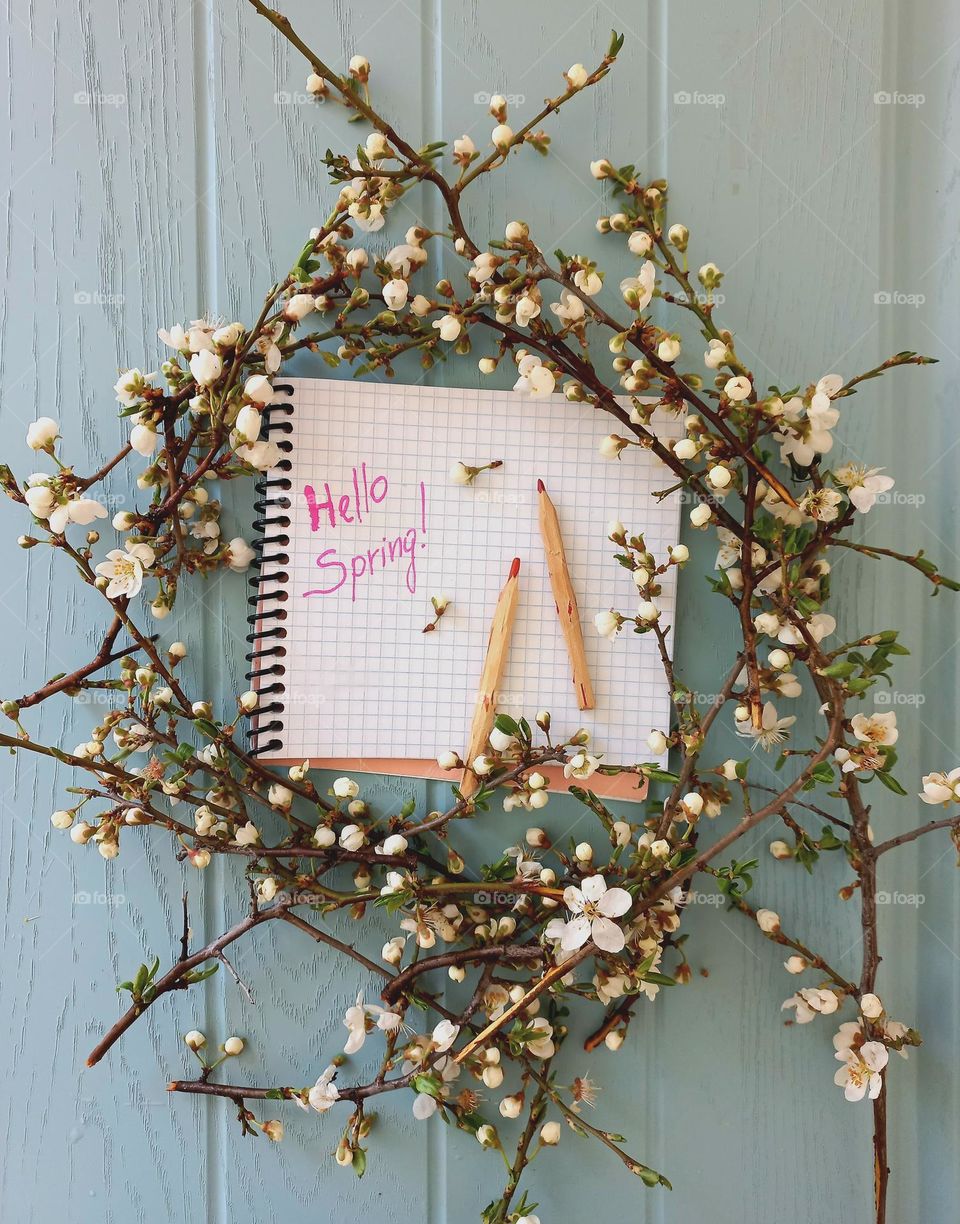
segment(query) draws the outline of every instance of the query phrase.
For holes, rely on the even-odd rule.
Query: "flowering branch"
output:
[[[230,1099],[243,1133],[282,1139],[283,1120],[256,1117],[247,1102],[278,1101],[323,1115],[343,1101],[354,1106],[336,1148],[337,1163],[363,1174],[371,1126],[363,1102],[383,1092],[409,1091],[417,1120],[439,1113],[504,1160],[506,1186],[484,1213],[485,1224],[536,1221],[521,1182],[532,1159],[561,1140],[561,1122],[610,1150],[648,1186],[670,1187],[665,1177],[623,1151],[620,1137],[582,1118],[598,1089],[586,1076],[564,1089],[556,1079],[568,1012],[582,1007],[603,1015],[585,1047],[621,1048],[635,1012],[690,976],[683,911],[698,880],[707,880],[789,955],[787,972],[820,975],[785,1002],[800,1025],[854,1007],[833,1039],[845,1098],[874,1101],[875,1222],[886,1222],[888,1052],[920,1043],[914,1030],[888,1016],[876,990],[881,961],[877,923],[877,860],[925,834],[945,831],[960,845],[960,815],[934,820],[873,845],[865,794],[907,795],[896,775],[897,716],[870,703],[906,649],[896,631],[861,626],[838,646],[828,600],[833,549],[899,560],[939,589],[960,590],[928,557],[853,540],[860,521],[894,486],[880,469],[831,462],[835,430],[864,382],[931,359],[907,350],[850,379],[829,373],[789,391],[759,385],[718,316],[719,266],[689,267],[690,231],[670,216],[668,184],[601,157],[589,165],[617,208],[597,221],[629,264],[614,307],[600,266],[577,253],[547,257],[521,219],[483,242],[466,230],[463,193],[526,154],[550,151],[543,124],[612,71],[623,40],[615,34],[593,71],[574,63],[537,114],[514,130],[505,97],[492,97],[490,147],[480,151],[468,136],[414,147],[380,114],[370,94],[371,63],[357,54],[341,74],[309,48],[284,15],[254,0],[250,4],[307,60],[309,94],[338,102],[370,130],[355,154],[329,152],[323,160],[336,198],[286,271],[268,288],[253,324],[200,318],[158,331],[166,353],[155,372],[124,370],[114,388],[130,440],[86,478],[66,460],[58,422],[43,416],[28,429],[27,446],[52,469],[21,478],[0,466],[0,484],[18,512],[32,517],[22,548],[50,547],[100,603],[106,625],[91,659],[1,708],[13,725],[0,746],[57,760],[78,778],[51,823],[111,861],[128,842],[159,835],[187,867],[205,871],[216,854],[231,864],[250,899],[246,912],[205,947],[190,953],[186,905],[179,957],[167,971],[148,958],[120,988],[131,1000],[88,1057],[92,1067],[158,999],[202,981],[222,965],[248,995],[225,950],[275,918],[372,976],[379,1002],[359,996],[344,1014],[345,1043],[310,1087],[259,1087],[216,1082],[218,1068],[245,1051],[244,1039],[230,1035],[213,1055],[197,1029],[183,1038],[201,1073],[169,1083],[170,1091]],[[466,763],[451,749],[437,761],[454,778],[468,765],[481,785],[468,799],[454,785],[445,811],[377,812],[350,776],[323,790],[308,760],[281,773],[248,752],[244,721],[261,710],[261,692],[195,694],[178,672],[187,648],[151,630],[173,614],[183,586],[219,571],[243,574],[258,558],[244,537],[224,532],[223,483],[276,469],[283,453],[266,430],[283,361],[309,351],[330,366],[391,375],[403,354],[417,353],[424,368],[477,349],[483,375],[513,365],[516,391],[548,406],[551,393],[614,418],[601,454],[627,464],[638,446],[658,459],[687,502],[690,531],[716,531],[719,550],[709,586],[731,613],[738,635],[716,694],[695,693],[676,666],[659,602],[664,576],[691,563],[685,543],[653,556],[636,524],[611,523],[612,560],[625,572],[624,610],[598,610],[594,625],[616,651],[629,649],[625,631],[652,636],[674,707],[670,726],[651,728],[633,761],[601,760],[583,728],[555,732],[547,709],[519,721],[501,714],[482,754]],[[757,867],[742,839],[776,819],[793,839],[771,841],[773,858],[814,870],[824,854],[840,855],[851,876],[840,897],[860,896],[861,967],[856,983],[782,929],[777,913],[746,901]],[[563,844],[534,824],[490,862],[469,862],[453,844],[463,822],[482,815],[490,838],[500,826],[490,808],[542,814],[552,799],[544,765],[561,767],[590,824],[580,843]],[[108,695],[100,719],[73,751],[34,739],[26,715],[45,702],[95,691]],[[437,191],[445,214],[442,230],[416,224],[382,257],[363,246],[411,191]],[[588,788],[597,771],[647,783],[655,809],[623,819]],[[102,488],[134,464],[135,498],[109,521],[117,546],[101,549]],[[650,317],[655,298],[698,325],[707,348],[693,369],[680,336]],[[383,1042],[379,1073],[369,1084],[339,1085],[340,1068],[370,1039]],[[960,803],[960,768],[923,777],[921,800],[937,807]],[[779,710],[810,687],[822,708],[804,724]],[[782,782],[755,781],[754,752],[777,752]],[[717,759],[717,734],[731,726],[746,747],[741,758]],[[429,286],[426,270],[440,247],[458,270]],[[458,459],[454,478],[468,483],[509,458],[476,465]],[[322,925],[330,913],[354,924],[355,937],[332,936]],[[499,1093],[500,1125],[487,1120],[480,1089]],[[662,414],[682,421],[682,437],[660,436]],[[512,1157],[503,1138],[521,1116]],[[384,920],[395,933],[377,951]],[[447,598],[434,601],[435,629]]]

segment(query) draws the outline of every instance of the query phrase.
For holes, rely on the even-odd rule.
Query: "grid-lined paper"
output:
[[[555,396],[541,401],[511,393],[294,378],[289,563],[281,568],[289,574],[282,704],[279,758],[427,758],[449,748],[464,751],[494,609],[514,556],[521,558],[519,604],[497,709],[532,721],[537,709],[549,708],[557,734],[585,727],[592,732],[592,750],[617,763],[651,759],[644,741],[651,728],[669,725],[669,696],[654,638],[625,632],[612,641],[599,638],[592,618],[606,608],[632,614],[638,599],[630,574],[616,563],[607,524],[619,518],[630,532],[641,531],[658,560],[678,538],[679,503],[675,495],[659,503],[651,494],[672,484],[671,472],[646,450],[631,447],[620,462],[601,458],[597,444],[612,426],[611,418]],[[578,710],[562,629],[555,609],[538,524],[537,478],[542,478],[559,515],[571,578],[577,595],[596,709]],[[478,467],[498,458],[504,465],[465,487],[452,482],[449,469],[457,460]],[[670,570],[659,598],[664,624],[673,625],[676,571]],[[447,595],[451,604],[435,632],[424,634],[434,596]],[[655,417],[658,434],[677,437],[680,423]],[[336,526],[324,505],[329,487]],[[314,518],[306,487],[313,489]]]

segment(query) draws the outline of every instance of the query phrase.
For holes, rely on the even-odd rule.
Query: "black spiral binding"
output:
[[[288,573],[282,567],[289,564],[289,535],[291,499],[290,460],[283,457],[274,470],[284,474],[268,478],[266,474],[256,481],[253,526],[257,536],[252,546],[256,555],[251,565],[250,595],[246,601],[251,610],[245,619],[250,629],[245,638],[251,649],[244,657],[251,668],[245,676],[258,693],[261,701],[251,720],[249,755],[256,756],[282,749],[282,740],[276,735],[284,729],[282,719],[273,716],[284,713],[285,630]],[[294,447],[288,436],[293,433],[293,403],[282,399],[265,406],[262,412],[261,437],[278,442],[280,450],[289,455]],[[289,384],[274,384],[274,395],[292,395],[295,389]]]

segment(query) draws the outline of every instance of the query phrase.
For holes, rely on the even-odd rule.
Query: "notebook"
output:
[[[309,761],[315,767],[460,780],[438,768],[436,757],[449,749],[464,753],[493,613],[514,556],[521,560],[519,604],[497,709],[516,718],[549,709],[556,736],[587,728],[593,752],[607,763],[649,762],[648,731],[669,726],[670,698],[654,637],[623,632],[612,640],[600,638],[593,624],[596,613],[614,608],[629,614],[638,604],[630,573],[615,562],[616,546],[607,538],[611,520],[641,532],[658,560],[678,541],[680,498],[652,495],[673,483],[672,473],[647,450],[631,447],[620,461],[604,459],[597,446],[612,427],[610,417],[555,396],[536,399],[516,393],[326,379],[291,379],[277,385],[276,401],[264,413],[264,435],[279,442],[284,458],[258,483],[257,562],[248,661],[262,704],[251,722],[251,750],[273,764]],[[537,478],[542,479],[558,512],[570,574],[578,601],[596,709],[579,710],[567,650],[551,591],[538,522]],[[497,460],[503,465],[478,475],[472,485],[456,483],[450,471],[457,462],[478,468]],[[675,606],[675,569],[663,579],[662,624],[672,626]],[[636,794],[636,779],[595,778],[592,789]],[[679,436],[683,424],[658,410],[654,425],[661,436]],[[434,618],[432,596],[450,600],[434,632],[422,632]]]

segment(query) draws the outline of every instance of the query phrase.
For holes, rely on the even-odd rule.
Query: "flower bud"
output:
[[[352,779],[348,777],[340,777],[334,781],[333,786],[334,795],[338,798],[343,799],[353,799],[359,794],[359,785]]]
[[[689,232],[687,226],[680,224],[673,224],[668,231],[668,239],[670,243],[682,252],[686,250],[689,238]]]
[[[860,1009],[861,1013],[867,1020],[874,1021],[880,1018],[884,1011],[884,1007],[878,996],[872,993],[868,993],[861,996],[860,1001]]]

